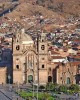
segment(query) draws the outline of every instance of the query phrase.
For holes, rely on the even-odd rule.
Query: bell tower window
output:
[[[16,69],[19,69],[19,65],[16,65]]]
[[[42,65],[42,68],[44,68],[44,65]]]
[[[16,47],[16,50],[19,50],[20,48],[20,46],[18,44]]]
[[[42,41],[43,42],[44,42],[43,38]]]
[[[45,48],[44,44],[43,46],[42,44],[41,49],[44,50]]]
[[[41,59],[44,60],[44,58]]]

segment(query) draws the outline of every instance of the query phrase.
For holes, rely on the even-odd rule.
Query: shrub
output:
[[[67,90],[67,86],[63,85],[59,87],[59,91],[62,92],[66,92]]]
[[[49,90],[55,90],[57,87],[57,85],[52,83],[48,83],[46,86],[46,89]]]
[[[71,91],[78,92],[80,89],[79,85],[75,84],[72,84],[69,88]]]
[[[40,87],[39,85],[39,89],[45,89],[45,86],[41,85]]]

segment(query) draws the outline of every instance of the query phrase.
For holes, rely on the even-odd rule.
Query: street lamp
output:
[[[8,78],[8,80],[10,86],[10,81],[11,77],[9,73]],[[9,85],[9,89],[10,91],[10,87]]]
[[[11,78],[10,73],[8,76],[8,81],[10,85],[10,80]]]
[[[33,83],[33,98],[34,96],[34,86],[37,86],[37,100],[38,100],[38,84]]]
[[[38,84],[36,84],[37,88],[37,100],[38,100]]]
[[[33,84],[33,99],[34,97],[34,82]]]

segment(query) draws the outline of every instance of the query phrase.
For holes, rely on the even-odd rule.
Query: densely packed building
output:
[[[50,17],[45,16],[47,11],[44,10],[40,11],[34,10],[35,12],[33,13],[33,7],[35,6],[36,2],[36,0],[26,0],[30,2],[23,3],[16,11],[15,14],[13,13],[11,18],[10,16],[2,15],[1,13],[2,18],[0,20],[0,69],[2,76],[1,78],[0,76],[0,83],[28,83],[32,82],[36,83],[38,82],[41,84],[45,84],[49,82],[60,84],[80,84],[80,29],[78,28],[79,26],[79,19],[75,20],[66,19],[66,21],[60,16],[54,15],[56,14],[49,13],[49,15]],[[32,8],[32,12],[31,16],[28,16],[22,13],[17,17],[13,17],[13,16],[17,15],[20,11],[25,12],[29,8],[26,8],[26,5],[30,7],[31,6],[30,4],[34,5],[33,6]],[[25,0],[19,0],[22,2],[27,1]],[[29,13],[31,11],[30,9]],[[78,27],[75,26],[78,25]],[[23,7],[23,11],[22,9]],[[43,15],[42,13],[43,11]],[[24,30],[25,28],[25,32]],[[43,33],[42,31],[43,29]]]
[[[0,69],[1,73],[4,73],[0,79],[0,83],[18,83],[22,84],[25,83],[29,83],[33,82],[35,83],[39,82],[39,84],[45,84],[49,82],[60,84],[80,84],[80,60],[79,56],[80,52],[80,46],[78,45],[77,44],[77,40],[70,42],[69,39],[68,39],[63,42],[63,40],[61,36],[62,41],[57,35],[55,38],[55,43],[54,40],[51,44],[51,41],[50,36],[46,35],[48,34],[43,32],[39,33],[36,33],[36,37],[35,39],[33,38],[22,29],[17,31],[16,34],[10,35],[12,34],[6,35],[5,34],[5,38],[1,38],[0,58]],[[62,43],[63,43],[63,45],[59,44]],[[78,39],[78,43],[79,45],[79,41]],[[75,45],[76,42],[76,47]],[[11,38],[12,36],[12,39]],[[12,44],[11,42],[12,41]]]

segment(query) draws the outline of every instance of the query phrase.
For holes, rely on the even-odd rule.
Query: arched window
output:
[[[67,84],[68,84],[72,83],[70,81],[70,77],[67,77]]]
[[[33,82],[33,76],[31,75],[28,76],[28,81],[29,83]]]
[[[19,65],[16,65],[16,69],[19,69]]]
[[[44,39],[42,39],[42,42],[44,42]]]

